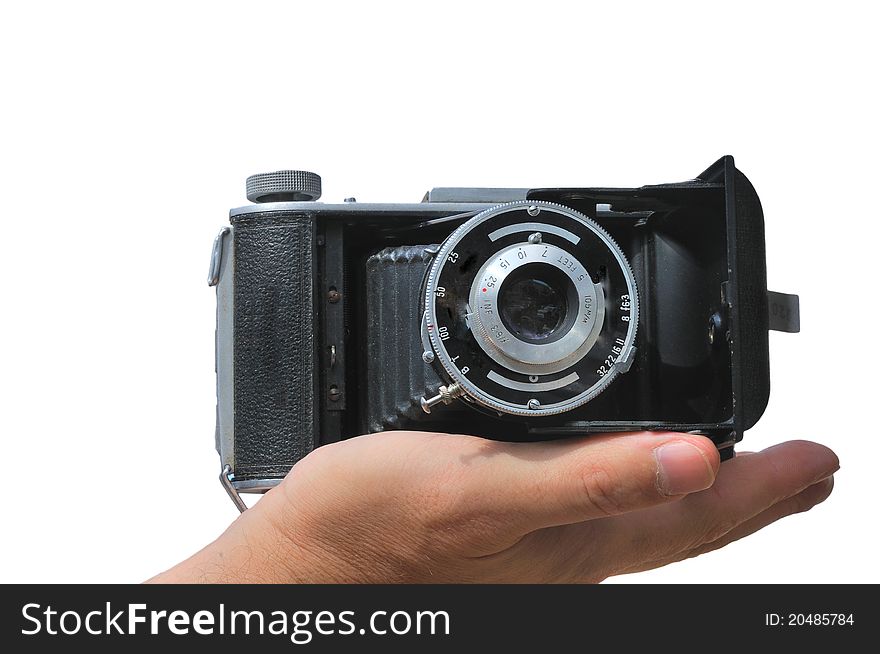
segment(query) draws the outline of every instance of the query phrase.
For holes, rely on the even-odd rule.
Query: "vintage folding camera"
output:
[[[600,432],[649,429],[701,433],[712,439],[724,457],[763,413],[769,397],[768,330],[799,331],[798,297],[767,291],[763,215],[756,191],[727,155],[690,181],[631,188],[435,188],[413,204],[319,203],[321,178],[303,170],[254,175],[247,180],[248,206],[235,209],[214,244],[208,283],[216,286],[217,443],[225,488],[242,511],[240,492],[262,492],[277,484],[297,461],[318,446],[362,434],[401,429],[470,434],[512,441],[542,440]]]

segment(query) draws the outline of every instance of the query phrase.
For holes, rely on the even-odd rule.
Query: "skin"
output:
[[[502,443],[470,436],[411,432],[384,432],[321,447],[299,462],[284,481],[238,518],[218,539],[182,563],[150,580],[157,583],[194,582],[386,583],[391,582],[598,582],[610,576],[655,568],[718,549],[789,515],[808,510],[830,496],[839,459],[828,447],[805,441],[788,442],[720,464],[716,447],[705,437],[667,432],[602,435],[546,443]]]

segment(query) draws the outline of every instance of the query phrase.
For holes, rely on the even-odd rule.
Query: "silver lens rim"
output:
[[[507,369],[526,375],[543,375],[557,373],[573,365],[587,353],[599,337],[604,319],[604,293],[592,281],[584,266],[570,253],[557,245],[524,241],[499,251],[487,260],[475,277],[470,290],[469,326],[478,344],[488,356]],[[502,285],[514,271],[526,265],[537,263],[552,266],[566,275],[574,285],[578,297],[577,307],[568,307],[567,311],[577,311],[581,314],[574,321],[566,334],[554,342],[543,344],[528,343],[516,337],[501,320],[498,299]]]

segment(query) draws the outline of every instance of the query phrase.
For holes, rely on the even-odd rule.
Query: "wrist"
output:
[[[332,581],[331,575],[327,574],[328,566],[317,556],[297,542],[293,536],[296,531],[296,521],[291,519],[289,506],[285,506],[279,491],[271,491],[254,506],[242,514],[214,541],[186,560],[151,579],[146,583],[322,583]]]

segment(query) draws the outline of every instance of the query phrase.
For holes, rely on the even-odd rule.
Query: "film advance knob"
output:
[[[246,192],[248,200],[256,203],[277,202],[314,201],[321,197],[321,177],[313,172],[294,170],[283,170],[253,175],[246,179]]]

